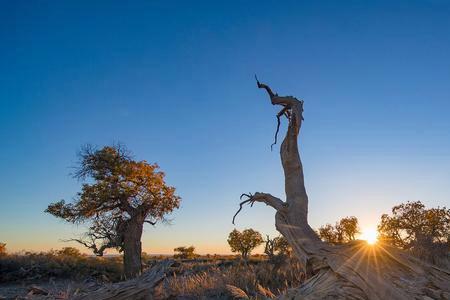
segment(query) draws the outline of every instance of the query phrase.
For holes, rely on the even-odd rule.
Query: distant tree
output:
[[[334,225],[329,224],[325,224],[327,225],[321,226],[318,230],[318,234],[321,239],[326,242],[334,244],[337,243],[337,238]]]
[[[1,243],[0,241],[0,256],[2,256],[6,255],[6,243]]]
[[[195,247],[193,246],[188,247],[182,246],[174,249],[175,255],[174,253],[174,258],[187,259],[191,259],[197,257],[198,255],[194,253],[195,251]]]
[[[355,240],[355,235],[359,233],[358,223],[358,219],[356,217],[352,216],[353,217],[348,217],[342,218],[339,222],[339,224],[336,224],[336,228],[339,233],[339,238],[344,242]]]
[[[271,239],[269,235],[266,236],[264,252],[268,257],[270,261],[274,260],[277,255],[288,256],[290,255],[291,251],[292,251],[290,246],[286,239],[282,236],[279,236]]]
[[[325,241],[334,244],[340,244],[355,240],[355,236],[359,233],[358,220],[356,217],[352,216],[353,217],[347,217],[343,218],[338,222],[336,222],[335,226],[328,224],[319,228],[318,233],[320,238]]]
[[[231,248],[231,252],[239,252],[244,259],[247,260],[252,250],[262,243],[263,243],[263,239],[260,233],[252,229],[246,229],[241,232],[235,229],[229,234],[228,240],[227,240]]]
[[[393,207],[391,215],[383,214],[378,228],[379,234],[379,239],[402,249],[418,252],[431,255],[448,253],[450,246],[450,210],[445,207],[426,209],[424,204],[419,201],[403,203]]]
[[[145,263],[143,263],[144,265],[153,258],[152,257],[149,253],[148,253],[144,251],[144,252],[141,253],[141,260]]]
[[[60,255],[63,256],[78,257],[82,256],[80,250],[74,247],[65,247],[63,248],[57,252],[59,256]]]
[[[180,199],[175,193],[175,188],[167,185],[164,180],[164,174],[156,164],[150,164],[145,161],[136,161],[131,158],[129,152],[121,145],[103,147],[99,150],[88,146],[82,149],[79,155],[80,161],[74,177],[83,181],[82,190],[77,195],[73,203],[67,203],[63,200],[50,204],[45,211],[74,224],[87,223],[89,227],[88,231],[80,238],[74,240],[93,250],[96,255],[102,256],[107,248],[114,248],[124,253],[124,267],[125,275],[129,278],[134,277],[141,272],[141,239],[144,222],[154,225],[159,221],[165,221],[165,215],[179,207]]]

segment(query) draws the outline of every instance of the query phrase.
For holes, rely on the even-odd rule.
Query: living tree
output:
[[[302,162],[300,158],[298,143],[298,138],[303,120],[303,108],[304,102],[292,96],[280,96],[272,91],[268,85],[260,83],[257,79],[257,87],[266,90],[272,104],[281,108],[276,116],[278,125],[275,135],[275,144],[280,126],[280,120],[285,117],[288,121],[287,133],[281,145],[280,151],[281,161],[284,172],[286,201],[268,193],[260,192],[244,194],[240,198],[247,197],[240,203],[239,208],[233,218],[233,224],[237,215],[246,204],[253,205],[257,202],[261,202],[275,209],[275,225],[292,247],[294,253],[306,269],[307,280],[297,291],[292,290],[279,299],[367,299],[371,300],[388,299],[420,299],[424,298],[441,299],[446,299],[450,297],[450,272],[422,262],[412,257],[407,253],[387,244],[377,244],[370,246],[363,242],[348,243],[341,245],[333,246],[322,241],[308,223],[308,196],[306,192]]]
[[[193,246],[185,247],[187,246],[181,246],[174,249],[175,255],[174,253],[174,258],[187,259],[191,259],[196,257],[197,256],[199,255],[195,254],[195,247]]]
[[[74,247],[65,247],[63,248],[57,252],[59,256],[60,255],[63,256],[78,257],[82,256],[80,250]]]
[[[333,226],[334,225],[328,224],[321,226],[318,230],[319,236],[322,240],[332,244],[340,244],[355,240],[355,236],[359,233],[358,219],[352,215],[351,217],[347,217],[343,218]]]
[[[5,255],[6,255],[6,243],[1,243],[0,241],[0,256]]]
[[[264,253],[268,256],[269,260],[273,261],[277,255],[286,256],[290,255],[290,253],[292,250],[287,240],[282,236],[278,236],[274,238],[270,238],[270,236],[266,235],[265,245],[264,249]]]
[[[241,232],[235,229],[229,234],[228,240],[227,240],[232,252],[236,252],[240,253],[243,259],[247,260],[252,250],[264,242],[261,234],[259,232],[252,229],[246,229]]]
[[[166,221],[166,216],[180,205],[180,197],[175,194],[175,188],[166,184],[163,173],[157,164],[149,164],[145,160],[139,161],[134,160],[127,149],[120,144],[99,149],[89,146],[84,147],[79,154],[80,161],[73,175],[76,179],[83,181],[82,187],[72,202],[67,203],[63,200],[50,204],[46,210],[50,214],[74,224],[88,224],[88,231],[80,238],[70,239],[83,245],[92,250],[95,255],[102,256],[106,249],[113,248],[123,253],[124,261],[124,272],[127,277],[134,277],[141,272],[141,239],[144,223],[153,225]]]
[[[423,203],[418,201],[399,204],[393,207],[391,215],[385,214],[382,215],[378,229],[380,239],[401,249],[427,253],[431,255],[446,255],[450,249],[450,210],[445,207],[441,207],[427,209]]]

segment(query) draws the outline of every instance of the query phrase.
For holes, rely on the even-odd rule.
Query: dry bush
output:
[[[89,278],[94,278],[103,281],[117,281],[121,279],[122,267],[122,257],[97,257],[82,255],[68,251],[50,251],[37,253],[31,252],[27,252],[20,254],[12,254],[5,256],[0,256],[0,282],[9,282],[26,280],[27,281],[45,280],[51,278],[81,280]]]

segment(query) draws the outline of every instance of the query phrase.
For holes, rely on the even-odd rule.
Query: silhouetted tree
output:
[[[321,239],[326,242],[331,243],[337,243],[337,239],[336,235],[335,228],[334,226],[330,224],[325,224],[327,225],[321,226],[318,230],[318,234]]]
[[[182,246],[174,249],[175,255],[174,253],[174,258],[187,259],[191,259],[196,257],[198,255],[194,253],[195,251],[195,247],[193,246],[188,247]]]
[[[356,217],[352,216],[353,217],[348,217],[342,218],[336,226],[337,230],[338,230],[340,239],[344,242],[355,240],[355,235],[359,233],[358,220]]]
[[[431,259],[433,255],[443,255],[449,252],[450,246],[450,210],[445,207],[426,209],[424,204],[419,201],[409,202],[392,207],[392,215],[383,214],[378,228],[379,234],[379,239],[402,249],[411,250],[421,256],[427,256]]]
[[[292,251],[290,246],[287,240],[283,236],[279,236],[271,239],[269,235],[266,236],[265,244],[264,253],[268,256],[269,260],[273,261],[277,255],[289,256],[291,251]]]
[[[80,250],[74,247],[65,247],[58,251],[58,255],[74,257],[78,257],[82,256]]]
[[[353,217],[347,217],[343,218],[333,226],[331,224],[327,224],[319,228],[318,231],[319,237],[324,241],[334,244],[340,244],[355,240],[355,234],[359,233],[358,220],[357,218],[352,216]]]
[[[134,277],[141,272],[141,239],[144,222],[154,225],[159,221],[165,221],[165,215],[179,207],[180,199],[175,193],[175,188],[167,185],[164,180],[164,174],[156,164],[150,164],[145,161],[136,161],[131,158],[129,152],[121,145],[107,146],[98,150],[88,146],[82,149],[79,155],[80,161],[74,177],[83,181],[82,190],[77,195],[73,203],[67,203],[63,200],[50,204],[45,211],[74,224],[89,223],[89,228],[83,237],[74,240],[93,250],[96,255],[102,256],[107,248],[114,248],[124,253],[124,270],[127,277]]]
[[[231,248],[231,252],[239,252],[242,256],[243,259],[247,260],[252,250],[262,243],[263,243],[263,238],[259,232],[252,229],[246,229],[241,232],[235,229],[229,234],[228,240],[227,240]]]

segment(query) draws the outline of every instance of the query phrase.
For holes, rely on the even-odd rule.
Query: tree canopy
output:
[[[70,204],[63,200],[50,204],[45,211],[74,224],[88,223],[88,231],[80,238],[74,240],[93,250],[96,255],[102,256],[107,248],[114,248],[121,252],[125,250],[125,270],[126,268],[127,252],[139,253],[134,265],[140,264],[140,241],[144,222],[154,225],[158,222],[166,220],[166,215],[179,207],[180,197],[175,194],[175,188],[167,185],[164,179],[164,174],[157,164],[150,164],[145,161],[135,161],[123,145],[115,145],[96,149],[90,146],[84,147],[79,154],[80,160],[73,176],[83,182],[81,190]],[[127,251],[127,246],[135,249]]]
[[[73,257],[78,257],[82,256],[82,254],[79,249],[78,249],[74,247],[65,247],[58,251],[57,250],[58,255]]]
[[[325,241],[334,244],[340,244],[355,240],[355,235],[359,233],[358,220],[356,217],[352,216],[343,218],[338,222],[334,226],[330,224],[326,224],[326,225],[319,228],[318,233],[320,238]]]
[[[235,229],[229,234],[228,240],[227,240],[232,252],[237,252],[241,253],[241,254],[244,259],[248,259],[249,256],[252,250],[262,243],[264,240],[259,232],[252,229],[246,229],[241,232]]]
[[[383,214],[378,228],[379,234],[379,239],[402,249],[416,251],[420,249],[431,252],[439,248],[444,252],[448,252],[450,248],[450,210],[445,207],[432,208],[427,209],[423,203],[418,201],[400,204],[393,207],[391,215]]]
[[[282,236],[274,237],[276,238],[270,238],[269,235],[266,236],[264,252],[269,258],[270,261],[274,259],[276,255],[287,256],[289,256],[292,250],[286,238]]]
[[[195,253],[195,248],[194,246],[184,247],[186,246],[181,246],[174,249],[175,255],[174,253],[174,258],[187,259],[191,259],[196,257],[198,255],[196,254]]]

